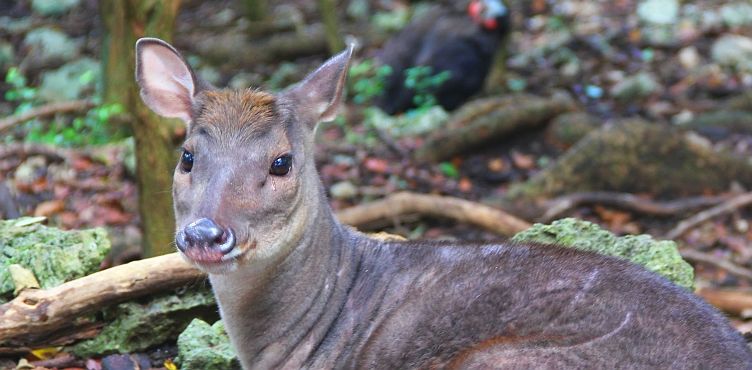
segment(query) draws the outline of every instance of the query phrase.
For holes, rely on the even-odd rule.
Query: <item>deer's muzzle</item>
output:
[[[235,236],[231,228],[223,228],[209,218],[201,218],[189,224],[182,230],[177,233],[176,238],[176,244],[179,250],[194,262],[217,263],[221,262],[223,257],[232,251],[235,247],[236,241]]]

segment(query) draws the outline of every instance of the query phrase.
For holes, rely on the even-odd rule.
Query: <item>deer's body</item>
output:
[[[417,368],[752,368],[752,355],[742,339],[715,310],[690,293],[637,266],[608,257],[553,246],[500,244],[465,245],[433,242],[387,242],[371,239],[335,221],[314,166],[312,131],[318,121],[333,118],[342,90],[350,53],[339,54],[295,87],[277,95],[254,91],[201,90],[189,67],[171,46],[152,38],[139,41],[137,75],[145,102],[160,115],[183,118],[189,125],[184,151],[175,174],[174,191],[178,247],[188,260],[208,272],[227,330],[245,369],[350,368],[376,369]]]

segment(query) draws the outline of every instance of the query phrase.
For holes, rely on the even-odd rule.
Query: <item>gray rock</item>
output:
[[[8,66],[14,64],[15,54],[13,46],[11,43],[0,39],[0,69],[3,69]]]
[[[54,16],[63,14],[76,7],[80,4],[80,0],[32,0],[32,10],[36,13],[43,16]]]
[[[83,58],[64,65],[58,69],[43,73],[41,83],[38,92],[38,97],[44,101],[49,102],[69,101],[82,98],[85,94],[95,88],[96,82],[100,80],[101,76],[100,64],[96,60],[89,58]]]
[[[752,24],[752,4],[746,2],[740,2],[723,5],[720,10],[720,15],[724,23],[730,27],[740,27]]]
[[[675,24],[678,18],[679,10],[679,0],[645,0],[640,2],[637,9],[637,14],[641,21],[652,24],[665,25]]]
[[[646,97],[659,90],[660,85],[651,74],[645,72],[641,72],[637,74],[626,78],[615,85],[611,88],[610,92],[612,96],[619,100],[626,101]]]
[[[331,196],[336,199],[349,199],[353,198],[357,195],[358,191],[357,187],[349,181],[342,181],[331,185],[330,190]]]
[[[228,83],[228,87],[235,89],[245,89],[258,86],[263,83],[263,77],[258,73],[246,72],[242,72],[233,76]]]
[[[713,45],[711,51],[712,58],[716,63],[743,71],[752,72],[752,38],[734,34],[728,34],[719,38]]]
[[[32,30],[28,33],[23,41],[22,46],[28,48],[29,52],[26,57],[25,63],[31,68],[42,68],[66,62],[74,59],[79,55],[81,46],[79,42],[72,39],[63,32],[47,27],[43,27]]]
[[[32,26],[31,17],[19,18],[12,18],[5,16],[0,17],[0,30],[9,34],[15,35],[22,34],[28,32]]]
[[[197,72],[200,78],[209,83],[213,85],[218,85],[221,79],[221,74],[218,69],[211,66],[206,65],[199,68]]]

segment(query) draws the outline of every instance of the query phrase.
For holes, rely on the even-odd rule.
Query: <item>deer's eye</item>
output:
[[[180,161],[180,167],[183,172],[187,173],[191,172],[193,165],[194,158],[192,153],[186,150],[183,150]]]
[[[289,154],[285,154],[275,159],[272,164],[269,171],[270,174],[276,176],[283,176],[287,174],[290,170],[292,165],[292,156]]]

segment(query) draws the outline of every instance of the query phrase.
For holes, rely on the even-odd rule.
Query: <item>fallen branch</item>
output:
[[[459,222],[471,224],[500,235],[509,236],[526,229],[532,226],[528,222],[520,219],[501,210],[478,203],[452,197],[411,193],[407,192],[400,192],[377,201],[348,208],[337,212],[338,219],[345,224],[361,227],[382,220],[389,220],[403,215],[415,213],[432,216],[449,218]]]
[[[680,252],[682,258],[694,262],[700,262],[710,264],[726,271],[733,275],[750,280],[752,281],[752,270],[744,268],[724,259],[715,257],[709,254],[690,249],[682,249]]]
[[[741,317],[748,316],[752,307],[752,292],[747,290],[734,290],[726,289],[720,290],[714,289],[704,288],[697,291],[697,294],[707,301],[707,302],[725,312]]]
[[[559,197],[546,202],[546,211],[539,221],[546,223],[558,218],[563,214],[579,206],[590,204],[596,204],[615,207],[630,211],[653,216],[672,216],[684,213],[694,209],[716,205],[729,199],[730,195],[693,197],[663,202],[646,199],[629,193],[607,192],[580,192]]]
[[[19,115],[10,116],[0,120],[0,133],[9,129],[14,126],[32,119],[48,117],[57,114],[79,112],[87,110],[95,106],[95,104],[88,100],[79,100],[75,101],[52,103],[37,107]]]
[[[688,231],[698,225],[715,217],[729,213],[746,206],[752,203],[752,192],[740,194],[716,206],[701,212],[689,218],[682,221],[673,229],[668,232],[665,236],[666,239],[675,239],[683,235]]]
[[[4,158],[12,156],[29,157],[38,155],[46,157],[54,161],[65,161],[70,159],[70,157],[74,152],[70,149],[36,143],[11,143],[9,144],[0,145],[0,158]]]
[[[203,273],[183,261],[179,255],[174,253],[166,255],[133,262],[101,271],[47,290],[26,290],[13,300],[0,306],[0,343],[7,346],[24,345],[44,337],[49,333],[73,323],[80,316],[100,309],[105,306],[155,292],[177,287],[201,280],[205,277]]]

